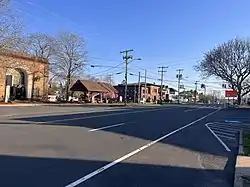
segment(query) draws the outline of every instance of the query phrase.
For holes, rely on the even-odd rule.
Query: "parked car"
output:
[[[140,104],[145,104],[146,103],[146,99],[145,98],[141,98],[140,100]]]

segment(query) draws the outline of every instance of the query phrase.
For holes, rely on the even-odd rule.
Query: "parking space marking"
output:
[[[184,129],[189,127],[198,122],[220,111],[220,109],[218,109],[188,124],[173,131],[143,146],[138,149],[137,149],[110,163],[96,170],[91,173],[65,186],[66,187],[73,187],[77,186],[82,183],[86,181],[104,171],[125,160],[131,157],[148,148],[159,142],[176,133]]]
[[[219,137],[232,140],[236,140],[236,137],[231,137],[222,135],[218,135]]]
[[[236,133],[240,130],[236,129],[230,129],[223,127],[217,128],[219,127],[213,127],[212,126],[213,130],[219,131],[223,130],[225,132],[232,133]]]
[[[116,124],[103,127],[89,130],[89,132],[93,132],[97,131],[111,128],[121,126],[126,124],[124,123],[118,123],[120,124]]]
[[[213,130],[208,126],[213,123],[208,123],[204,125],[207,127],[207,128],[213,135],[221,144],[226,150],[226,151],[231,152],[231,151],[227,145],[219,138],[217,134],[215,134]]]
[[[235,137],[235,134],[237,133],[233,133],[231,132],[232,133],[221,131],[223,130],[216,130],[216,133],[219,134],[231,137]],[[216,129],[213,128],[212,130],[214,131]]]

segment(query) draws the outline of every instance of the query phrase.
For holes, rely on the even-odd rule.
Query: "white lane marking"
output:
[[[215,132],[216,132],[217,135],[221,134],[222,135],[230,136],[231,137],[235,137],[235,134],[234,133],[230,133],[217,130],[211,129]]]
[[[237,139],[235,137],[231,137],[218,134],[219,137],[228,139],[233,140]]]
[[[212,112],[186,125],[171,132],[149,143],[139,148],[116,160],[106,165],[83,177],[71,183],[64,187],[74,187],[82,183],[104,171],[125,160],[146,149],[150,147],[168,137],[190,126],[212,115],[218,112],[221,109]]]
[[[225,143],[220,139],[208,125],[212,123],[208,123],[204,125],[207,127],[207,128],[214,136],[221,144],[226,150],[226,151],[231,152],[231,151]]]
[[[89,132],[93,132],[101,130],[110,128],[120,126],[125,125],[125,123],[118,123],[120,124],[116,124],[103,127],[89,130]]]
[[[92,116],[80,117],[76,118],[62,119],[49,121],[43,122],[37,122],[40,123],[50,123],[57,122],[72,121],[77,120],[84,119],[99,118],[109,116],[121,115],[128,114],[138,113],[147,112],[162,110],[166,110],[179,108],[181,107],[175,107],[167,108],[163,107],[165,108],[160,108],[148,110],[141,110],[128,112],[116,113],[102,114],[104,115]]]
[[[194,109],[188,109],[183,112],[189,112],[202,109],[204,108],[196,108]]]
[[[225,120],[226,123],[242,123],[240,121],[232,120]]]
[[[231,129],[230,127],[230,129],[227,127],[219,127],[211,126],[210,124],[210,128],[214,129],[212,130],[220,131],[224,131],[230,133],[235,133],[239,132],[239,129]]]

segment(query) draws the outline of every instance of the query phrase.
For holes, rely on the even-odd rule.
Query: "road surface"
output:
[[[230,151],[226,149],[210,131],[217,133],[218,128],[223,128],[222,124],[216,128],[216,122],[222,123],[230,119],[247,119],[249,111],[231,109],[221,110],[215,107],[208,108],[181,106],[173,106],[169,107],[154,107],[118,109],[93,112],[89,113],[77,111],[74,115],[65,113],[54,115],[52,113],[41,116],[35,115],[18,115],[10,117],[4,116],[0,117],[0,186],[9,187],[23,186],[28,187],[72,187],[76,186],[97,187],[134,187],[171,186],[200,187],[206,186],[217,187],[231,187],[233,182],[233,176],[235,160],[235,156],[237,149],[237,137],[228,144],[224,141]],[[225,129],[231,127],[225,123]],[[208,128],[205,124],[211,124]]]

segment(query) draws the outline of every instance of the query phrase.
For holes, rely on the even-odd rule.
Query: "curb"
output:
[[[238,154],[236,158],[235,168],[234,173],[234,187],[243,187],[243,182],[242,175],[243,177],[242,173],[237,170],[237,164],[239,161],[240,155],[243,155],[244,154],[243,149],[243,131],[241,130],[239,134],[239,141]]]
[[[241,165],[243,161],[244,162],[249,161],[250,157],[246,157],[244,156],[243,139],[243,130],[241,130],[239,134],[239,141],[238,154],[236,160],[234,176],[234,187],[242,187],[246,186],[244,184],[247,178],[248,177],[244,177],[248,174],[249,176],[249,171],[248,167],[244,168],[243,169]]]
[[[241,130],[239,136],[239,142],[238,155],[244,155],[243,142],[243,130]]]

